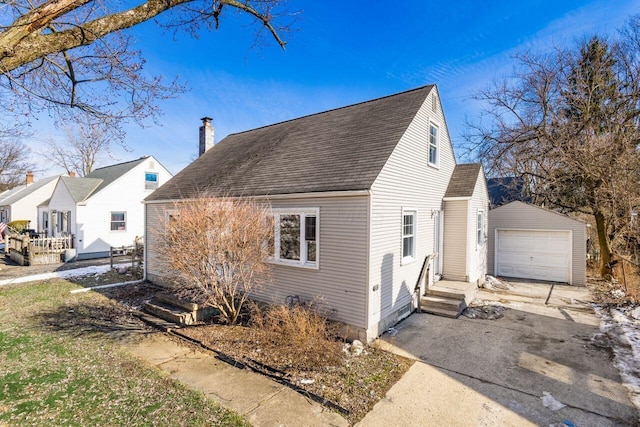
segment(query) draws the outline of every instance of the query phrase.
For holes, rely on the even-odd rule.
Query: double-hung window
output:
[[[111,212],[110,231],[126,231],[126,212]]]
[[[404,210],[402,216],[402,264],[407,263],[415,260],[416,240],[416,211],[408,210]]]
[[[274,240],[268,244],[273,245],[272,251],[273,261],[284,264],[314,268],[318,268],[319,208],[306,208],[304,209],[273,209]]]
[[[438,127],[433,124],[430,124],[429,131],[429,144],[428,161],[429,165],[438,167],[439,145],[439,131]]]
[[[484,210],[478,210],[477,213],[477,245],[479,246],[483,245],[484,241]]]

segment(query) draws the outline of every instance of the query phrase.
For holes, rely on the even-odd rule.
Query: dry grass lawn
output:
[[[0,426],[11,425],[50,426],[54,425],[77,426],[97,425],[228,426],[247,425],[238,415],[208,401],[202,394],[191,391],[155,369],[127,354],[118,343],[118,338],[144,331],[144,326],[130,315],[126,307],[100,294],[91,292],[72,295],[68,292],[77,286],[69,282],[60,280],[43,283],[35,283],[0,288]]]

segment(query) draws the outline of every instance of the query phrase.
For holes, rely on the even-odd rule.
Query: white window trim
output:
[[[417,260],[416,252],[417,248],[418,210],[414,208],[403,208],[401,218],[401,231],[400,235],[401,239],[401,265],[405,265],[413,263]],[[405,256],[404,253],[404,216],[408,214],[413,214],[414,219],[413,228],[413,256]]]
[[[476,213],[476,244],[478,248],[484,246],[486,241],[485,230],[486,217],[484,209],[478,209]],[[482,223],[478,225],[478,217],[482,214]]]
[[[440,128],[437,124],[433,122],[429,122],[428,137],[428,148],[427,155],[428,165],[435,168],[439,168],[440,156],[440,138],[441,140],[440,132]],[[431,163],[430,158],[430,152],[432,144],[431,143],[431,127],[434,127],[436,130],[436,142],[435,146],[436,150],[436,161]]]
[[[274,220],[274,255],[267,260],[274,264],[319,270],[320,250],[320,221],[319,208],[276,208],[271,210]],[[280,215],[300,215],[300,260],[296,260],[280,259]],[[307,248],[304,234],[305,226],[305,219],[307,215],[316,217],[316,261],[307,261]]]
[[[127,231],[127,212],[125,211],[110,211],[109,232],[112,233],[126,233]],[[111,228],[111,224],[115,222],[124,222],[124,230],[112,230]],[[124,216],[124,221],[114,221],[112,220],[112,216],[114,213],[118,214],[123,212]]]

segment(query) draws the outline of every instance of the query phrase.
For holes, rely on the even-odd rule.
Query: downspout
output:
[[[144,206],[144,215],[143,224],[144,224],[143,228],[144,232],[143,239],[143,276],[142,281],[147,282],[147,259],[148,255],[147,240],[148,233],[147,224],[147,212],[148,204],[145,202],[143,202]]]
[[[371,244],[371,228],[372,206],[372,191],[367,188],[367,231],[366,244],[367,250],[366,259],[365,282],[366,289],[365,296],[365,335],[370,327],[370,294],[372,291],[370,280]],[[369,337],[365,337],[367,342]]]

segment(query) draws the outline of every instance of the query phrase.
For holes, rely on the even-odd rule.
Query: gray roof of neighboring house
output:
[[[137,166],[149,157],[145,156],[138,159],[104,167],[96,169],[83,178],[88,178],[101,179],[102,183],[96,188],[94,193],[98,192]]]
[[[471,197],[473,193],[480,172],[482,167],[480,163],[471,163],[469,164],[458,164],[455,168],[444,196],[445,198],[450,197]]]
[[[100,168],[93,171],[89,174],[82,178],[68,177],[63,177],[62,179],[69,191],[72,197],[76,203],[83,202],[106,187],[148,158],[143,156],[142,158],[126,162]]]
[[[47,177],[37,181],[29,185],[21,185],[2,194],[0,200],[0,205],[7,206],[12,204],[18,201],[53,181],[62,176],[63,175],[54,175],[56,176]]]
[[[91,196],[95,191],[103,182],[101,179],[66,177],[60,178],[67,188],[71,196],[76,203],[82,202]]]
[[[412,120],[434,86],[430,85],[409,91],[239,133],[229,135],[201,156],[148,197],[147,201],[176,199],[194,197],[204,192],[219,196],[246,196],[357,190],[362,190],[370,188]]]

